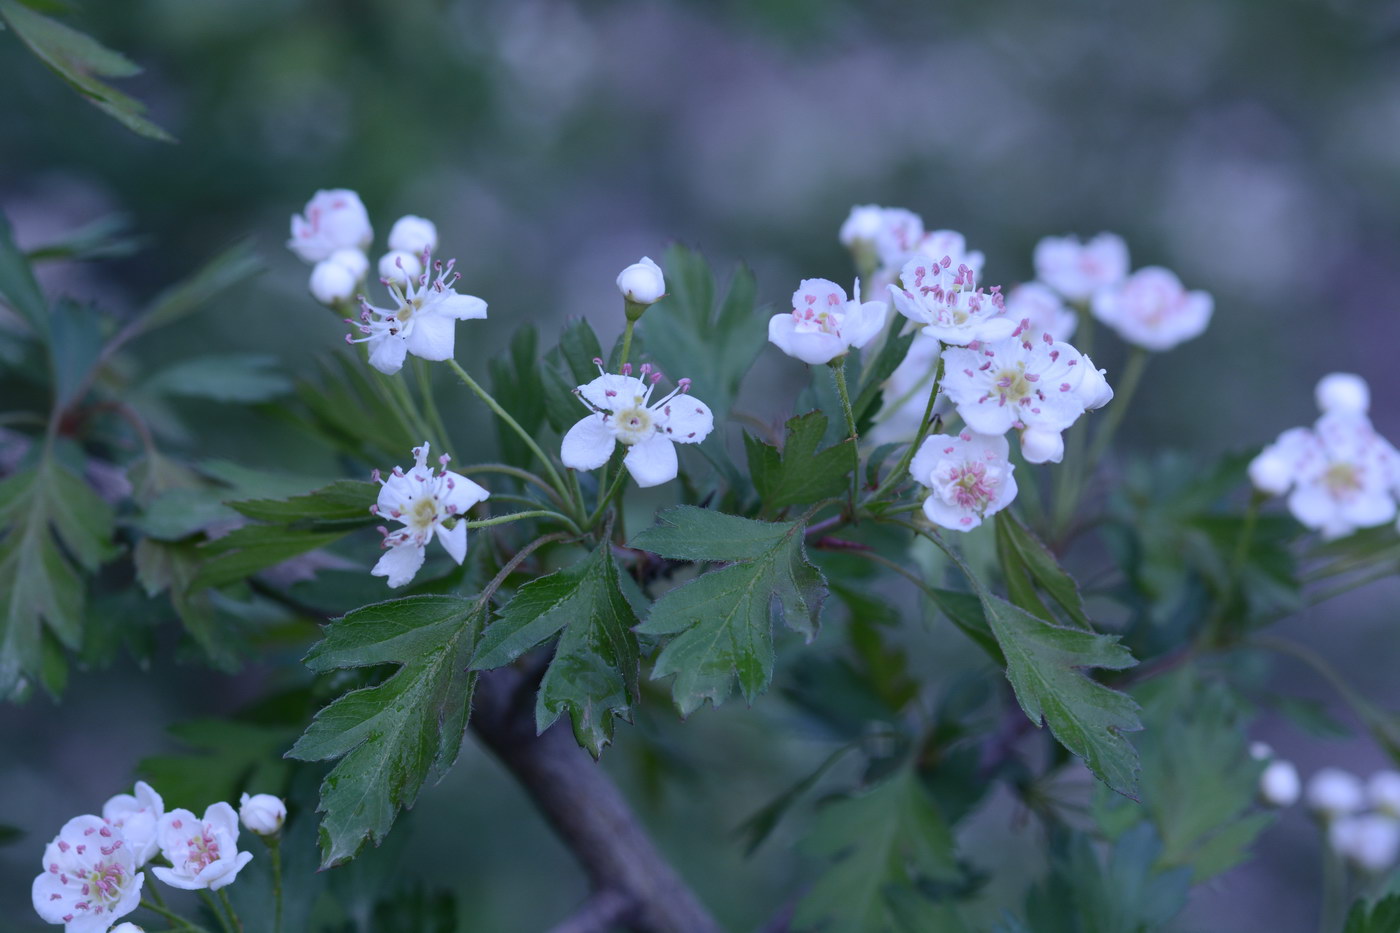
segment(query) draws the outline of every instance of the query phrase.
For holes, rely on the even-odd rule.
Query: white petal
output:
[[[959,531],[969,531],[981,525],[982,519],[975,511],[963,509],[946,502],[934,494],[925,499],[923,511],[930,521],[947,529]]]
[[[448,471],[445,475],[447,480],[451,484],[450,488],[446,488],[440,497],[443,507],[452,507],[456,514],[461,515],[473,506],[488,499],[490,495],[489,491],[463,475]]]
[[[452,293],[440,301],[435,310],[457,320],[482,319],[487,317],[487,302],[475,296]]]
[[[455,335],[455,321],[450,317],[436,313],[423,313],[413,322],[414,326],[408,333],[406,338],[408,351],[423,359],[431,361],[441,361],[453,358]]]
[[[183,890],[198,890],[204,887],[202,883],[187,875],[177,872],[173,869],[161,866],[154,866],[149,869],[155,875],[157,879],[172,887]]]
[[[933,487],[933,472],[941,458],[952,454],[955,449],[952,438],[946,435],[934,435],[925,439],[912,459],[909,468],[911,477],[926,487]]]
[[[883,330],[890,305],[883,301],[873,301],[854,306],[843,322],[843,336],[852,347],[862,348]]]
[[[227,859],[221,859],[220,863],[215,864],[227,863],[229,867],[223,871],[218,879],[208,882],[208,889],[217,890],[230,884],[234,881],[237,874],[253,859],[252,852],[244,851],[237,854],[236,860],[231,862]],[[214,864],[208,867],[213,868]]]
[[[388,375],[392,375],[396,373],[402,368],[408,349],[406,340],[401,336],[385,336],[370,343],[371,349],[368,362],[375,368]]]
[[[411,543],[388,547],[371,571],[372,576],[383,576],[388,578],[387,583],[392,588],[400,587],[410,582],[425,561],[425,548]]]
[[[595,408],[611,411],[640,404],[640,400],[646,398],[647,388],[645,383],[634,377],[615,374],[603,374],[579,388],[580,395]]]
[[[675,478],[678,472],[678,461],[673,443],[663,435],[656,434],[641,443],[631,446],[624,460],[624,465],[640,487],[651,487],[667,482]]]
[[[1037,464],[1049,462],[1058,463],[1062,462],[1064,451],[1064,442],[1060,432],[1033,427],[1021,432],[1021,451],[1027,462]]]
[[[229,803],[221,801],[210,805],[206,809],[203,822],[210,825],[215,829],[229,833],[235,841],[239,834],[239,821],[237,813]]]
[[[61,923],[64,915],[71,912],[71,896],[57,875],[46,870],[34,879],[31,891],[32,903],[35,910],[43,920],[49,923]],[[54,893],[60,897],[54,898]]]
[[[580,420],[566,433],[561,445],[561,460],[566,467],[579,470],[597,469],[607,462],[613,451],[616,440],[601,414],[594,413]]]
[[[677,443],[700,443],[713,431],[714,421],[713,413],[705,403],[684,392],[675,396],[661,407],[659,424],[666,437]]]
[[[435,527],[436,536],[444,548],[458,565],[462,564],[465,558],[467,546],[467,528],[464,519],[460,519],[451,530],[440,524]]]

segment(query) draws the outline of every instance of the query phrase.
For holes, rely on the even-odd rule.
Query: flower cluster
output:
[[[1400,490],[1400,452],[1375,430],[1368,417],[1369,387],[1360,376],[1339,373],[1326,376],[1318,384],[1315,395],[1322,415],[1312,428],[1298,427],[1285,431],[1250,463],[1249,474],[1256,488],[1269,495],[1288,495],[1287,506],[1300,523],[1332,540],[1362,528],[1383,524],[1395,518]]]
[[[104,803],[101,816],[85,814],[67,821],[44,851],[42,872],[32,885],[32,906],[45,922],[65,925],[66,933],[105,933],[141,904],[146,865],[157,857],[164,863],[151,866],[154,877],[173,887],[188,890],[216,890],[231,884],[254,855],[238,849],[239,819],[229,804],[220,802],[209,807],[202,818],[183,808],[166,812],[162,797],[148,784],[137,781],[134,794],[118,794]],[[276,835],[286,811],[280,800],[269,795],[244,796],[244,824],[261,835]],[[274,824],[265,814],[275,809],[281,814]],[[129,924],[120,924],[118,931],[138,929]]]
[[[1323,826],[1329,844],[1335,853],[1366,874],[1379,876],[1395,865],[1400,853],[1400,772],[1383,771],[1373,774],[1365,783],[1357,776],[1340,768],[1330,767],[1317,771],[1307,783],[1306,802]]]

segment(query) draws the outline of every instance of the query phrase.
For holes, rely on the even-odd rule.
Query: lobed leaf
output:
[[[824,450],[818,450],[827,430],[827,416],[821,411],[813,411],[787,420],[785,441],[781,451],[745,433],[744,438],[750,474],[765,511],[775,512],[787,506],[808,504],[845,493],[851,469],[850,439]]]

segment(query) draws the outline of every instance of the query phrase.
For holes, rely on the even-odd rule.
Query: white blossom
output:
[[[1386,439],[1377,434],[1368,419],[1362,414],[1335,413],[1322,416],[1307,435],[1287,433],[1261,455],[1282,464],[1291,453],[1292,489],[1286,505],[1298,521],[1330,540],[1348,535],[1358,529],[1387,523],[1396,517],[1395,479],[1400,457]]]
[[[117,830],[95,815],[82,815],[69,820],[46,848],[43,857],[43,871],[34,881],[31,892],[34,909],[45,922],[64,925],[66,933],[106,933],[115,921],[138,908],[145,879],[130,848]]]
[[[1271,495],[1281,495],[1287,492],[1298,478],[1302,463],[1306,459],[1320,456],[1318,441],[1309,428],[1297,427],[1283,432],[1276,441],[1266,447],[1249,463],[1248,472],[1251,480],[1259,490]]]
[[[1358,777],[1341,769],[1328,767],[1316,772],[1307,783],[1306,798],[1309,808],[1326,820],[1334,820],[1360,811],[1365,801],[1362,783]]]
[[[619,442],[628,448],[623,463],[640,487],[650,487],[675,479],[679,468],[674,443],[700,443],[713,430],[713,414],[706,404],[689,395],[690,379],[679,379],[677,388],[653,403],[650,395],[662,375],[645,363],[640,370],[641,378],[633,377],[631,364],[624,364],[621,375],[604,372],[601,360],[595,360],[601,376],[576,389],[576,393],[591,412],[567,431],[561,445],[561,460],[567,468],[592,471],[606,463]]]
[[[357,277],[352,269],[338,262],[333,257],[321,261],[315,265],[309,278],[308,287],[314,298],[323,305],[332,306],[340,302],[348,301],[358,290],[361,279]]]
[[[138,867],[147,863],[159,850],[157,828],[164,811],[164,805],[161,797],[147,782],[139,781],[135,783],[134,794],[121,794],[111,797],[102,807],[102,816],[105,822],[120,832]]]
[[[967,531],[979,526],[985,518],[1005,508],[1015,497],[1018,489],[1013,475],[1014,465],[1008,460],[1009,446],[1004,436],[981,435],[965,431],[956,436],[934,434],[924,441],[910,463],[910,475],[929,491],[922,508],[931,522],[952,530]]]
[[[1009,337],[1017,328],[1018,322],[1005,315],[1005,303],[998,286],[985,293],[976,283],[976,273],[966,264],[953,265],[951,257],[946,256],[939,260],[917,257],[906,263],[901,272],[900,285],[890,285],[889,290],[896,308],[909,319],[923,325],[923,333],[945,343],[964,346],[977,341],[994,341]]]
[[[1253,741],[1249,746],[1248,751],[1251,758],[1261,761],[1267,761],[1273,759],[1275,755],[1273,748],[1267,743],[1260,741]]]
[[[1261,800],[1267,805],[1280,808],[1291,806],[1298,801],[1301,790],[1301,781],[1296,767],[1289,761],[1275,759],[1268,762],[1260,776],[1259,791]]]
[[[291,237],[287,246],[306,262],[316,263],[328,258],[336,251],[344,248],[367,249],[373,238],[373,233],[365,207],[356,192],[346,189],[319,190],[304,208],[304,215],[294,215],[291,219]]]
[[[388,246],[391,251],[400,251],[420,256],[424,251],[432,252],[438,249],[438,234],[435,224],[430,220],[413,215],[405,215],[395,222],[388,236]]]
[[[249,852],[239,852],[237,846],[239,831],[237,814],[227,802],[220,802],[207,807],[202,819],[186,809],[172,810],[161,819],[159,826],[159,838],[162,855],[170,862],[171,867],[155,866],[151,870],[160,881],[182,890],[217,890],[231,884],[239,872],[254,856]]]
[[[1106,370],[1097,368],[1088,356],[1081,354],[1083,370],[1082,380],[1076,391],[1085,411],[1095,411],[1107,405],[1114,398],[1114,392],[1106,378]]]
[[[853,206],[847,218],[842,224],[839,231],[839,240],[841,244],[852,250],[860,249],[860,244],[869,244],[873,246],[884,224],[884,209],[876,204]]]
[[[945,349],[943,356],[945,367],[943,388],[970,430],[995,436],[1014,428],[1022,431],[1022,453],[1029,462],[1059,462],[1064,450],[1059,435],[1085,411],[1085,400],[1077,393],[1088,367],[1076,349],[1043,335],[1039,341],[1029,343],[1019,335],[1001,341]]]
[[[881,265],[893,269],[899,269],[915,251],[925,234],[923,222],[919,215],[902,208],[882,208],[879,227],[874,238],[875,252]]]
[[[1394,818],[1400,819],[1400,773],[1392,770],[1383,770],[1372,775],[1367,783],[1366,790],[1367,799],[1371,807]]]
[[[1034,262],[1037,278],[1069,300],[1082,301],[1088,299],[1099,289],[1119,283],[1127,276],[1129,263],[1127,247],[1121,237],[1108,233],[1100,233],[1087,243],[1082,244],[1077,237],[1046,237],[1037,244],[1034,251]]]
[[[400,371],[408,353],[430,361],[450,360],[454,353],[456,321],[487,317],[487,302],[474,296],[458,294],[453,287],[461,275],[453,272],[454,260],[444,265],[439,261],[431,265],[436,274],[431,280],[427,271],[403,281],[385,280],[394,306],[389,308],[377,308],[361,300],[362,310],[359,321],[346,319],[365,336],[356,339],[346,335],[347,343],[369,343],[369,363],[382,372],[392,374]],[[430,254],[424,251],[422,267],[429,268]]]
[[[1055,292],[1038,281],[1015,286],[1005,297],[1006,316],[1012,320],[1020,323],[1032,341],[1040,339],[1042,334],[1048,334],[1056,341],[1068,341],[1077,329],[1078,315],[1066,305],[1063,299]]]
[[[640,261],[624,268],[617,278],[616,283],[619,290],[626,299],[640,305],[650,305],[660,300],[665,294],[665,284],[664,275],[660,267],[648,257],[644,256]]]
[[[863,347],[882,331],[888,312],[888,304],[883,301],[862,302],[859,279],[855,283],[853,299],[848,300],[846,292],[840,285],[825,279],[808,279],[802,281],[792,297],[792,312],[774,315],[769,319],[769,340],[788,355],[812,365],[827,363],[845,354],[850,349]]]
[[[380,279],[387,282],[395,282],[401,284],[419,278],[424,270],[422,254],[398,250],[393,250],[382,255],[377,264],[377,269]]]
[[[1121,283],[1100,289],[1093,295],[1092,312],[1097,319],[1117,332],[1125,341],[1151,351],[1166,351],[1185,341],[1200,335],[1208,324],[1213,312],[1213,298],[1204,291],[1187,291],[1173,272],[1162,267],[1147,267],[1137,271]]]
[[[1392,816],[1376,813],[1340,817],[1328,827],[1328,840],[1334,851],[1361,870],[1372,875],[1379,875],[1393,866],[1400,851],[1400,825]]]
[[[449,459],[445,454],[439,458],[440,470],[436,474],[426,465],[431,446],[426,442],[413,450],[415,465],[406,472],[396,465],[386,479],[376,470],[373,477],[382,484],[377,501],[370,509],[373,514],[399,522],[404,526],[394,531],[381,527],[383,554],[370,573],[374,576],[385,576],[391,588],[406,585],[423,565],[429,540],[435,536],[447,552],[459,565],[464,561],[467,547],[466,511],[489,497],[489,492],[467,477],[444,469]]]
[[[280,831],[286,819],[286,805],[280,798],[267,794],[250,795],[243,792],[240,801],[239,816],[244,826],[249,830],[261,836],[276,836]]]
[[[1322,413],[1343,413],[1364,414],[1368,411],[1370,400],[1369,386],[1363,378],[1355,374],[1343,373],[1333,373],[1325,376],[1319,381],[1315,389],[1315,400]]]

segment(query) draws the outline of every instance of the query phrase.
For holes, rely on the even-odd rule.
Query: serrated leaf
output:
[[[494,395],[527,433],[534,434],[544,423],[546,394],[542,383],[538,347],[538,333],[532,325],[523,325],[513,336],[508,353],[491,359],[489,365]],[[520,437],[503,421],[496,419],[498,443],[502,459],[509,463],[528,463],[531,453]]]
[[[808,504],[846,492],[852,459],[849,438],[841,444],[818,451],[827,430],[827,417],[823,412],[813,411],[787,420],[785,441],[781,451],[745,433],[744,438],[750,474],[765,511],[775,512],[787,506]]]
[[[279,525],[249,525],[237,529],[222,537],[208,542],[199,548],[202,554],[208,555],[189,584],[189,592],[232,584],[282,562],[335,542],[347,534],[348,530],[314,531]]]
[[[104,336],[101,316],[94,308],[82,305],[67,299],[60,299],[51,310],[49,324],[49,354],[56,406],[67,406],[76,401],[73,393],[90,384],[89,375],[102,350]]]
[[[48,320],[47,303],[38,285],[29,262],[14,242],[12,232],[7,219],[0,214],[0,297],[24,317],[38,335],[46,335],[48,331]]]
[[[862,933],[895,928],[892,894],[898,891],[919,896],[914,884],[926,880],[952,882],[960,879],[952,834],[910,767],[906,767],[870,791],[827,804],[817,814],[802,847],[810,855],[834,860],[799,903],[793,919],[794,930],[819,930],[828,933]]]
[[[262,402],[284,395],[292,389],[292,380],[276,370],[277,358],[264,354],[224,354],[189,358],[162,370],[146,381],[144,389],[162,394],[227,402]]]
[[[1031,584],[1038,585],[1063,611],[1074,626],[1092,632],[1093,627],[1085,611],[1081,595],[1074,579],[1060,567],[1053,553],[1008,511],[1002,511],[995,516],[997,543],[1003,569],[1013,594],[1012,601],[1033,614],[1045,618],[1051,618]]]
[[[573,566],[525,584],[482,635],[471,663],[472,670],[492,669],[510,663],[526,651],[559,634],[559,640],[537,693],[536,726],[542,734],[562,713],[569,712],[576,740],[596,758],[612,738],[615,718],[630,719],[631,706],[639,697],[639,657],[636,639],[631,630],[637,620],[619,585],[619,575],[607,543]]]
[[[631,545],[669,558],[699,561],[734,561],[729,566],[707,573],[666,593],[653,604],[646,620],[635,630],[646,635],[671,636],[654,663],[652,679],[675,675],[672,695],[682,715],[689,715],[707,699],[717,706],[730,695],[735,678],[748,703],[771,683],[774,659],[772,624],[779,619],[810,641],[815,635],[826,590],[825,577],[807,560],[803,544],[804,522],[769,523],[683,506],[660,513],[657,524],[635,537]]]
[[[486,609],[482,602],[450,596],[414,596],[363,607],[331,623],[304,661],[315,672],[396,664],[400,669],[379,685],[348,692],[320,711],[287,756],[308,761],[341,759],[322,783],[320,804],[322,863],[325,868],[353,858],[366,842],[382,842],[400,808],[410,808],[427,779],[439,779],[456,760],[467,723],[476,676],[467,666],[483,624]]]
[[[1129,697],[1094,681],[1084,672],[1091,667],[1122,671],[1137,663],[1116,637],[1090,633],[1049,623],[990,593],[981,596],[985,615],[1007,661],[1007,673],[1023,711],[1037,727],[1044,721],[1061,744],[1086,762],[1092,772],[1117,792],[1132,797],[1136,791],[1137,753],[1123,734],[1141,729],[1136,703]]]
[[[372,524],[378,520],[369,510],[376,500],[379,487],[373,482],[340,480],[305,494],[283,499],[253,499],[228,502],[228,506],[244,516],[260,521],[316,530],[351,529]]]
[[[277,406],[271,410],[303,430],[310,431],[338,450],[359,460],[389,464],[425,439],[412,434],[405,419],[397,413],[363,363],[348,355],[338,355],[322,361],[320,382],[298,381],[296,394],[301,410],[295,411]]]
[[[598,369],[593,360],[602,358],[601,346],[590,324],[586,320],[580,319],[567,324],[557,346],[548,353],[543,369],[545,412],[550,425],[558,432],[563,433],[588,413],[588,409],[580,403],[574,393],[575,388],[597,377]]]

